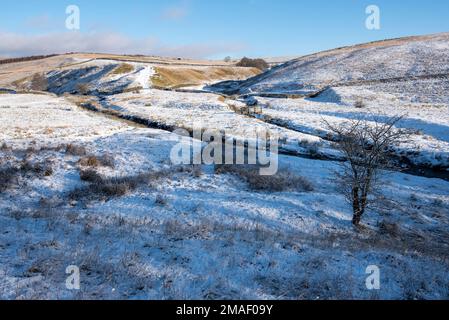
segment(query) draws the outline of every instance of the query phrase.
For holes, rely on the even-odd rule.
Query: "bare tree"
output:
[[[404,116],[386,117],[388,116],[371,115],[369,120],[365,119],[352,120],[336,126],[325,121],[327,127],[333,133],[336,147],[345,156],[346,161],[341,164],[342,169],[336,172],[336,178],[341,188],[340,189],[353,209],[353,223],[356,227],[359,225],[363,216],[372,203],[372,198],[378,193],[381,179],[382,169],[392,168],[395,165],[392,160],[391,152],[393,147],[405,141],[411,132],[395,127]]]

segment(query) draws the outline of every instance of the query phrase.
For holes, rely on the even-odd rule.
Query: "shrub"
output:
[[[47,177],[52,176],[54,172],[53,168],[50,166],[46,166],[44,170],[44,176]]]
[[[88,157],[81,158],[78,162],[79,165],[89,167],[96,167],[100,166],[100,162],[98,158],[95,156],[86,156]]]
[[[2,151],[6,151],[10,150],[9,146],[5,143],[7,142],[3,142],[0,147],[1,152]]]
[[[70,200],[74,200],[77,201],[83,199],[87,199],[94,200],[100,198],[107,198],[124,196],[126,194],[142,185],[149,184],[165,177],[170,173],[167,171],[158,171],[156,172],[142,173],[134,176],[130,176],[115,178],[104,178],[96,173],[86,172],[83,176],[85,180],[91,183],[89,186],[73,190],[69,195]]]
[[[44,170],[40,164],[34,164],[30,161],[23,161],[20,168],[22,171],[26,173],[33,172],[37,174],[39,174],[43,172]]]
[[[135,188],[134,184],[132,182],[124,180],[118,179],[112,179],[114,180],[104,181],[105,182],[94,184],[98,188],[97,192],[107,197],[118,197],[126,195],[129,191]]]
[[[74,145],[72,144],[68,144],[66,147],[66,153],[70,155],[77,156],[82,156],[86,155],[87,152],[85,147],[81,146]]]
[[[355,105],[354,103],[355,108],[362,109],[360,108],[365,108],[366,106],[365,102],[361,99],[358,99],[355,103]]]
[[[265,60],[261,59],[252,59],[245,57],[243,58],[242,58],[240,62],[237,63],[237,66],[240,67],[251,67],[256,68],[262,71],[264,71],[268,69],[269,67],[269,65]]]
[[[89,174],[83,175],[83,178],[88,179],[94,180],[92,184],[85,188],[80,188],[73,190],[69,195],[70,200],[80,200],[85,198],[94,199],[106,197],[107,198],[124,196],[127,192],[133,189],[134,183],[126,179],[121,178],[105,179],[98,175],[90,175]]]
[[[288,190],[292,190],[310,192],[314,190],[313,185],[308,180],[303,177],[295,175],[287,170],[280,171],[276,174],[271,176],[262,176],[259,172],[260,166],[236,165],[222,165],[215,168],[215,172],[218,174],[228,173],[237,176],[246,182],[251,189],[259,191],[268,191],[279,192]]]
[[[0,171],[0,192],[6,191],[16,177],[18,173],[17,169],[13,167],[7,167],[5,168],[1,168]]]
[[[81,170],[80,173],[80,179],[83,181],[95,183],[99,182],[103,179],[102,178],[95,170],[89,169],[87,170]]]
[[[115,161],[113,157],[107,154],[100,156],[99,157],[91,155],[80,159],[78,163],[79,165],[87,167],[101,167],[99,166],[114,168],[115,166]]]
[[[21,170],[24,174],[28,173],[32,173],[37,175],[41,177],[43,176],[46,177],[53,175],[54,171],[50,163],[32,163],[31,161],[25,160],[21,163],[20,171]]]

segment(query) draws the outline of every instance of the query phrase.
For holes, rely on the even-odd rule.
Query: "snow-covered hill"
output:
[[[232,64],[219,61],[195,60],[175,60],[167,58],[158,57],[94,54],[66,54],[35,60],[1,64],[0,69],[0,88],[11,89],[22,91],[32,90],[37,91],[49,91],[57,94],[68,93],[108,94],[121,93],[128,90],[132,91],[138,88],[143,89],[154,87],[163,89],[180,88],[196,88],[211,84],[219,81],[247,79],[260,73],[259,69],[238,67]],[[32,81],[43,77],[47,79],[43,81]]]
[[[230,82],[214,87],[218,90],[231,91],[242,94],[249,93],[288,93],[305,94],[317,91],[326,86],[357,84],[367,81],[382,82],[387,79],[393,82],[406,80],[412,78],[422,78],[426,79],[443,78],[449,74],[449,33],[435,35],[404,38],[371,43],[332,50],[310,55],[293,60],[274,68],[263,74],[242,82]]]
[[[96,61],[85,63],[82,67],[78,68],[52,71],[46,74],[48,85],[48,91],[58,94],[67,93],[83,93],[98,94],[105,93],[110,94],[123,92],[125,90],[135,88],[147,89],[151,86],[150,78],[154,73],[153,68],[148,65],[136,63],[121,64],[113,61]]]

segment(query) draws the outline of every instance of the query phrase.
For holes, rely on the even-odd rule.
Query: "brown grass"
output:
[[[290,190],[297,191],[310,192],[314,190],[313,185],[308,180],[285,169],[280,171],[276,174],[271,176],[262,176],[259,172],[260,167],[255,165],[222,165],[216,166],[215,171],[218,174],[231,174],[240,178],[247,183],[252,190],[261,191],[269,191],[278,192]]]
[[[218,99],[218,101],[224,103],[226,100],[227,99],[223,96],[219,96]]]
[[[134,66],[128,63],[123,63],[120,65],[111,72],[112,75],[118,75],[130,73],[134,71],[135,70]]]
[[[82,156],[86,155],[87,152],[85,147],[72,144],[68,144],[66,147],[66,154],[72,155],[75,156]]]
[[[80,177],[91,183],[89,186],[75,189],[69,195],[70,200],[80,201],[81,200],[92,200],[105,199],[105,200],[116,197],[121,197],[143,185],[150,185],[167,176],[170,173],[166,171],[159,171],[143,173],[132,176],[105,178],[92,171],[80,171]]]
[[[115,166],[115,161],[113,157],[111,155],[105,154],[106,155],[98,156],[91,155],[81,158],[78,162],[79,165],[85,167],[107,167],[114,168]]]
[[[155,67],[155,75],[151,78],[152,82],[155,87],[173,89],[204,84],[221,80],[244,79],[254,76],[260,73],[260,71],[254,68],[219,67]]]

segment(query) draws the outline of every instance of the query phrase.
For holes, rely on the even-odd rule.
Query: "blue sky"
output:
[[[0,15],[0,56],[5,56],[70,51],[114,51],[118,53],[134,53],[215,58],[221,58],[227,55],[235,57],[248,56],[296,56],[345,45],[389,38],[449,31],[449,0],[422,1],[414,0],[403,1],[397,0],[307,0],[166,0],[162,1],[150,0],[71,0],[9,1],[3,0]],[[77,5],[81,12],[81,31],[69,31],[65,29],[66,7],[72,4]],[[365,28],[365,8],[373,3],[381,9],[381,30],[369,30]]]

